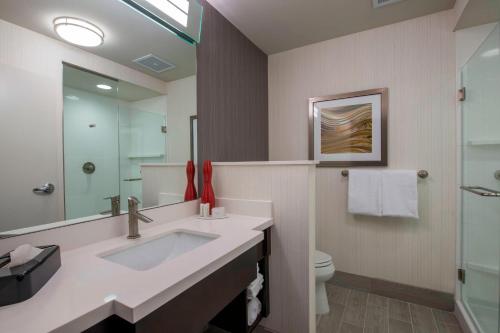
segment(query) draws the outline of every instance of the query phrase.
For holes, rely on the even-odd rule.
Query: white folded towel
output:
[[[28,244],[24,244],[19,246],[14,250],[10,252],[10,261],[9,266],[10,268],[18,266],[23,264],[29,261],[34,258],[44,250],[32,246]]]
[[[247,299],[251,299],[257,296],[260,291],[263,287],[264,279],[262,274],[258,273],[257,278],[253,281],[251,283],[247,288]]]
[[[251,299],[247,304],[247,320],[248,326],[250,326],[254,323],[258,316],[261,311],[261,306],[262,308],[261,302],[256,298]]]
[[[349,170],[348,201],[348,211],[353,214],[371,215],[378,216],[382,216],[381,189],[381,171],[375,170]]]
[[[382,171],[382,212],[383,216],[407,217],[418,219],[418,202],[417,179],[417,174],[416,170],[386,170],[388,171]]]

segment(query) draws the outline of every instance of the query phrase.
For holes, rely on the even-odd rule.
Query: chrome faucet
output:
[[[136,239],[140,237],[138,223],[138,219],[146,223],[150,223],[154,221],[150,218],[138,212],[138,204],[141,202],[135,197],[131,195],[128,199],[128,214],[129,232],[128,239]]]
[[[120,195],[115,195],[117,196],[112,196],[104,198],[104,200],[110,200],[111,202],[111,210],[107,211],[100,212],[100,214],[107,214],[111,213],[112,216],[116,216],[120,215]]]

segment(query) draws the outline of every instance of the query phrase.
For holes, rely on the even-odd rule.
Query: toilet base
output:
[[[320,283],[316,283],[316,314],[318,315],[325,314],[329,313],[330,309],[328,301],[326,289],[325,284],[324,282],[318,282]]]

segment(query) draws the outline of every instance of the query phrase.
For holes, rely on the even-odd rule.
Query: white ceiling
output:
[[[53,19],[59,16],[71,16],[85,19],[99,26],[105,32],[105,40],[103,45],[95,48],[82,48],[87,51],[135,69],[165,81],[171,81],[196,74],[196,48],[180,40],[170,32],[145,17],[118,0],[0,0],[0,19],[4,20],[40,33],[53,38],[59,39],[54,32],[52,23]],[[151,53],[177,66],[173,69],[159,74],[142,67],[132,62],[133,60]]]
[[[455,0],[405,0],[401,2],[375,9],[372,5],[372,0],[208,0],[214,7],[260,48],[268,54],[272,54],[317,42],[361,31],[394,23],[444,10],[453,8]]]

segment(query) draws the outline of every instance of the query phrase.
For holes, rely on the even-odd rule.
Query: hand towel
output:
[[[250,326],[254,323],[258,316],[261,311],[261,306],[262,308],[261,302],[256,298],[251,299],[247,304],[247,322],[248,326]]]
[[[348,201],[348,211],[353,214],[357,214],[378,216],[382,216],[381,191],[381,171],[375,170],[349,170]]]
[[[260,291],[263,287],[264,279],[262,274],[258,273],[257,278],[253,281],[251,283],[247,288],[247,299],[251,299],[257,296]]]
[[[384,216],[405,217],[418,219],[418,202],[417,179],[417,174],[416,170],[390,170],[382,171],[382,215]]]

